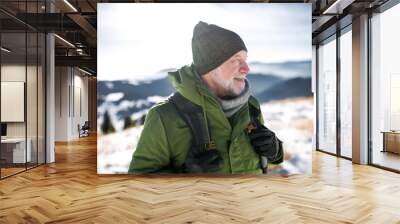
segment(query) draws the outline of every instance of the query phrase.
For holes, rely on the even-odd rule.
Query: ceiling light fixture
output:
[[[64,1],[74,12],[78,12],[78,10],[69,2],[67,1],[69,0],[64,0]]]
[[[337,0],[325,10],[324,11],[322,14],[326,15],[329,14],[342,14],[344,9],[353,3],[356,0]]]
[[[79,48],[77,48],[76,51],[78,54],[79,55],[83,55],[84,51],[83,53],[83,49]]]
[[[93,75],[87,71],[82,69],[78,67],[78,71],[79,70],[84,73],[90,76]]]
[[[75,48],[75,45],[74,45],[65,39],[60,36],[56,34],[53,35],[68,45],[74,48]]]
[[[7,53],[10,53],[12,51],[4,47],[1,47],[1,51],[3,51]]]

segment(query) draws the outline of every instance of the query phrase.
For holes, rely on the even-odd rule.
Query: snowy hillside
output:
[[[311,174],[311,163],[312,159],[311,156],[313,129],[313,118],[314,114],[313,110],[313,100],[310,98],[302,98],[291,100],[274,101],[269,103],[262,104],[261,107],[264,118],[265,124],[268,128],[274,131],[279,139],[283,141],[283,145],[285,154],[285,159],[283,163],[277,166],[271,168],[271,173],[293,174],[296,173],[307,173]]]
[[[154,75],[152,79],[139,81],[131,80],[99,80],[97,88],[98,92],[97,98],[98,112],[97,110],[98,124],[102,123],[105,112],[108,112],[117,131],[122,129],[125,118],[129,117],[133,119],[137,119],[148,111],[149,108],[175,91],[167,77],[167,73],[175,69],[170,68],[161,71]],[[253,95],[262,102],[274,100],[279,100],[294,97],[311,95],[311,80],[310,76],[311,70],[311,61],[294,61],[296,62],[272,63],[265,63],[257,62],[249,63],[250,72],[247,76],[250,86],[250,90]]]
[[[270,74],[277,75],[283,78],[305,77],[309,77],[310,76],[311,68],[311,61],[289,61],[287,62],[275,63],[271,63],[253,62],[249,63],[249,68],[250,66],[251,73],[257,73]]]
[[[311,155],[313,128],[313,99],[309,97],[307,98],[299,98],[276,101],[262,104],[261,106],[266,126],[275,132],[278,137],[284,142],[285,160],[282,164],[275,166],[270,166],[270,174],[277,173],[289,174],[302,173],[311,173]],[[143,126],[132,128],[112,134],[106,135],[98,135],[98,173],[101,174],[127,173],[129,165]]]

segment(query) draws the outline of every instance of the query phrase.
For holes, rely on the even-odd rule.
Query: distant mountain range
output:
[[[116,120],[121,121],[127,116],[131,116],[136,113],[142,113],[149,108],[175,91],[166,76],[169,69],[165,71],[164,77],[144,82],[132,82],[127,80],[105,81],[98,81],[97,92],[98,117],[100,118],[106,110],[110,111],[114,115]],[[251,73],[247,76],[250,86],[251,93],[262,103],[274,100],[303,96],[311,96],[311,61],[303,62],[289,62],[272,64],[258,63],[249,63]]]
[[[287,62],[275,63],[271,63],[253,62],[249,63],[250,71],[252,73],[270,74],[273,75],[281,77],[286,79],[290,78],[299,77],[310,77],[311,75],[311,61],[291,61]]]
[[[151,82],[137,83],[131,83],[127,80],[107,81],[98,81],[97,87],[98,97],[98,105],[100,105],[105,101],[107,96],[112,93],[119,92],[124,94],[124,97],[114,103],[119,103],[123,100],[127,100],[129,101],[136,100],[145,99],[150,96],[167,96],[175,90],[172,86],[170,82],[166,77],[161,79],[153,80]]]
[[[255,96],[276,84],[284,80],[286,80],[281,77],[280,77],[273,75],[258,73],[251,73],[247,75],[247,80],[249,81],[250,89],[251,94]]]
[[[306,78],[296,77],[298,78],[294,78],[282,81],[260,93],[256,95],[256,98],[261,102],[267,102],[273,100],[277,100],[295,97],[311,96],[312,95],[311,88],[311,78]]]

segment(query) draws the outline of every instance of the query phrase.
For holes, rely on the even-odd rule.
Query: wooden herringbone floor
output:
[[[137,177],[124,175],[120,176],[100,176],[96,174],[96,137],[90,137],[67,144],[58,144],[56,148],[56,163],[39,167],[24,173],[0,181],[0,223],[173,223],[375,223],[400,223],[400,175],[372,167],[355,165],[348,161],[317,152],[313,153],[313,172],[312,176],[298,175],[288,177],[272,176],[198,177]]]

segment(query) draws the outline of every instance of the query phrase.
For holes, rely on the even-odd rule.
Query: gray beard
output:
[[[243,105],[247,103],[250,96],[249,85],[249,84],[246,78],[245,83],[245,87],[243,91],[237,96],[232,96],[222,97],[224,98],[217,97],[217,99],[221,105],[222,109],[227,117],[230,117],[236,113]]]

